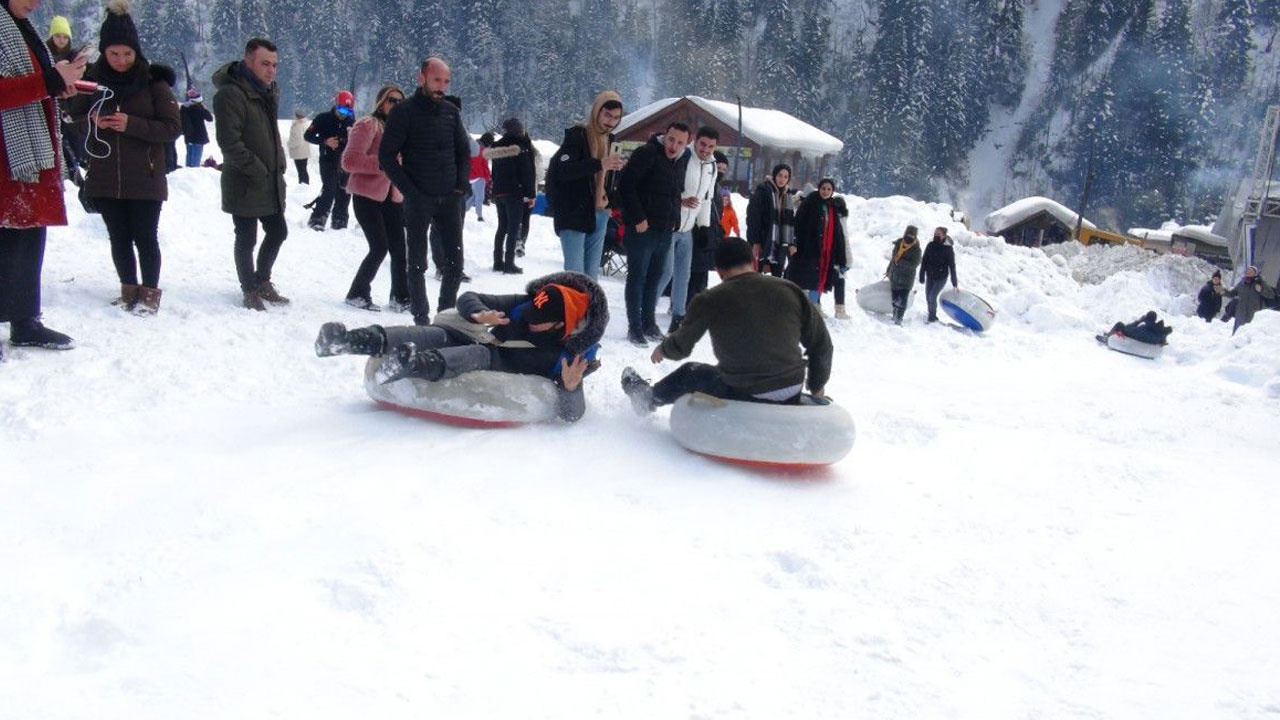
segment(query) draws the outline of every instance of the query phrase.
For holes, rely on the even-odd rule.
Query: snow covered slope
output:
[[[636,419],[617,384],[625,364],[656,377],[645,351],[626,344],[621,280],[603,280],[614,310],[600,372],[587,380],[588,415],[579,423],[487,432],[446,427],[376,409],[362,391],[360,358],[316,359],[311,345],[320,322],[407,322],[407,316],[358,312],[340,302],[365,246],[359,231],[309,232],[301,206],[316,189],[289,188],[290,233],[274,278],[293,306],[260,314],[240,309],[231,258],[231,221],[219,211],[216,171],[179,170],[162,217],[165,298],[157,318],[136,318],[107,305],[118,291],[101,222],[72,208],[72,226],[51,232],[44,279],[47,321],[80,341],[69,354],[10,348],[0,371],[0,570],[0,715],[16,718],[572,718],[1272,717],[1280,704],[1280,576],[1269,570],[1279,538],[1274,430],[1280,417],[1280,316],[1268,312],[1236,335],[1187,315],[1204,270],[1186,260],[1091,249],[1044,254],[951,226],[948,207],[899,198],[851,199],[852,287],[880,278],[891,241],[908,224],[953,227],[961,285],[993,301],[1002,317],[985,337],[922,321],[920,302],[901,329],[864,314],[829,323],[837,350],[830,394],[852,411],[859,430],[853,454],[824,474],[795,477],[751,473],[685,453],[668,436],[665,414]],[[536,217],[521,279],[488,271],[493,223],[466,222],[469,289],[508,292],[559,266],[549,219]],[[1092,334],[1154,307],[1177,328],[1161,361],[1142,361],[1099,348]],[[376,299],[388,294],[386,268],[374,284]]]

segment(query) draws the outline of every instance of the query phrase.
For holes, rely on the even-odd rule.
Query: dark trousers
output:
[[[891,285],[891,298],[894,315],[895,320],[901,320],[904,316],[912,287],[909,285],[903,286],[895,285]]]
[[[304,158],[294,160],[299,184],[309,184],[308,163],[308,159]]]
[[[150,288],[158,288],[161,265],[161,252],[158,240],[158,223],[162,205],[160,201],[105,198],[95,198],[97,204],[107,228],[111,246],[112,259],[121,284],[137,285],[140,265],[142,280],[141,284]]]
[[[524,210],[527,206],[521,197],[514,195],[506,195],[494,198],[499,220],[499,233],[495,235],[493,257],[495,267],[506,266],[514,264],[516,248],[519,242]]]
[[[235,235],[234,256],[237,274],[241,289],[245,292],[255,291],[261,284],[270,281],[273,267],[282,245],[289,233],[283,212],[277,214],[259,218],[255,217],[233,216]],[[256,268],[253,253],[257,240],[257,228],[260,221],[265,234],[258,252]]]
[[[401,326],[385,327],[384,331],[387,339],[387,351],[392,352],[401,345],[407,342],[413,342],[419,350],[430,349],[437,350],[445,361],[444,378],[452,378],[464,373],[478,370],[503,369],[495,367],[496,351],[489,346],[467,341],[463,342],[451,335],[441,327],[429,326]]]
[[[524,203],[522,213],[522,222],[519,237],[519,246],[523,247],[529,233],[532,213],[532,206]]]
[[[432,224],[429,235],[431,259],[439,272],[444,267],[445,263],[440,225]],[[459,234],[465,223],[465,219],[468,206],[467,198],[463,197],[459,203]],[[464,248],[459,245],[458,265],[460,276],[463,272],[465,267],[465,257]]]
[[[41,301],[41,277],[46,235],[46,228],[41,227],[26,229],[0,228],[0,321],[12,322],[33,319],[40,315]]]
[[[926,276],[926,295],[929,320],[937,320],[937,305],[938,297],[945,287],[947,280],[947,275],[938,277]]]
[[[455,304],[462,273],[462,216],[465,211],[462,195],[457,194],[440,196],[425,196],[419,199],[406,198],[404,205],[407,251],[407,274],[412,313],[417,324],[429,323],[430,305],[426,295],[425,274],[427,267],[428,237],[429,231],[437,231],[440,244],[440,257],[438,261],[442,276],[439,298],[439,310],[452,308]]]
[[[651,228],[644,233],[628,232],[625,243],[627,255],[627,275],[625,287],[625,302],[629,329],[643,329],[649,326],[656,326],[656,303],[661,290],[659,286],[666,257],[670,247],[672,230],[656,230]]]
[[[364,233],[369,249],[352,282],[346,298],[362,298],[371,301],[371,284],[385,258],[390,254],[391,262],[391,301],[408,304],[410,296],[407,285],[405,232],[403,206],[389,199],[379,202],[356,194],[353,198],[354,214]]]
[[[332,215],[330,226],[336,229],[344,228],[349,223],[348,210],[350,196],[344,188],[345,176],[340,167],[338,158],[330,160],[321,159],[319,164],[322,184],[322,191],[314,206],[311,218],[312,223],[318,222],[322,223]]]
[[[718,367],[700,362],[687,362],[653,385],[653,400],[656,405],[670,404],[683,395],[694,392],[700,392],[723,399],[776,404],[794,404],[801,398],[799,393],[792,399],[778,403],[759,399],[744,391],[726,384]]]
[[[689,280],[687,297],[688,301],[692,301],[693,297],[699,293],[707,289],[709,276],[708,271],[691,271],[690,280]]]

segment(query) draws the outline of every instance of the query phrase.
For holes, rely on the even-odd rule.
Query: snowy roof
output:
[[[1172,242],[1173,230],[1165,229],[1131,228],[1126,232],[1130,236],[1142,239],[1146,241],[1153,241],[1168,244]]]
[[[761,145],[786,150],[797,151],[805,155],[816,156],[839,153],[843,148],[843,142],[829,134],[782,111],[742,106],[742,133]],[[706,99],[698,96],[686,96],[682,98],[666,98],[637,109],[624,117],[615,132],[620,133],[647,120],[658,113],[683,99],[687,100],[725,124],[736,129],[738,125],[738,104]]]
[[[1034,196],[1019,200],[993,212],[984,218],[984,226],[989,233],[997,234],[1014,226],[1042,212],[1047,212],[1065,225],[1074,229],[1079,217],[1077,213],[1055,201],[1044,197]],[[1097,227],[1085,218],[1081,227],[1094,229]]]
[[[1171,234],[1176,237],[1185,237],[1210,245],[1221,247],[1228,247],[1228,242],[1227,238],[1214,234],[1209,226],[1199,225],[1189,225],[1178,228]]]

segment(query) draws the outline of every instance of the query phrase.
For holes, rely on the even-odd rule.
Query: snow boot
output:
[[[159,309],[162,293],[161,289],[144,286],[139,286],[139,302],[135,310],[136,314],[144,316],[151,316],[157,314]]]
[[[669,324],[668,334],[672,334],[676,332],[679,328],[681,324],[683,319],[683,315],[673,315],[670,325]]]
[[[66,335],[43,326],[41,322],[34,317],[19,321],[11,321],[10,326],[10,341],[12,346],[29,347],[37,347],[54,350],[68,350],[76,347],[73,339]]]
[[[121,283],[121,296],[111,302],[113,306],[121,307],[128,311],[133,311],[138,303],[140,286],[135,284],[129,284]]]
[[[393,355],[384,362],[385,378],[381,382],[385,384],[408,378],[418,378],[434,382],[442,378],[445,371],[445,360],[436,348],[419,351],[414,343],[407,342],[400,345]]]
[[[627,338],[630,343],[638,347],[648,347],[648,342],[643,332],[638,328],[632,327],[628,329]]]
[[[247,309],[258,311],[265,311],[266,309],[262,299],[256,291],[245,291],[243,294],[242,306]]]
[[[385,346],[385,331],[378,325],[348,331],[341,322],[330,322],[322,325],[315,341],[315,352],[318,357],[326,357],[343,354],[354,354],[371,356],[383,354]]]
[[[636,414],[642,416],[652,413],[654,409],[653,398],[653,389],[649,382],[641,377],[632,367],[628,366],[623,369],[621,376],[621,385],[624,392],[629,398]]]
[[[287,297],[281,296],[270,281],[265,281],[259,285],[256,291],[257,295],[264,301],[276,305],[287,305],[291,303]]]
[[[837,319],[846,320],[851,318],[846,311],[845,305],[836,305],[834,317]]]

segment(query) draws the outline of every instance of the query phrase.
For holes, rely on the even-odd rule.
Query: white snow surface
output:
[[[844,145],[841,140],[783,111],[742,106],[742,134],[762,145],[799,152],[803,155],[813,157],[839,153]],[[697,106],[732,128],[738,128],[739,109],[736,103],[713,100],[691,95],[686,97]],[[621,132],[647,119],[684,98],[665,98],[636,109],[623,118],[616,131]]]
[[[1049,198],[1033,196],[1018,200],[992,212],[984,218],[984,228],[990,233],[999,233],[1043,211],[1047,211],[1061,222],[1074,229],[1079,217],[1076,212]],[[1083,227],[1096,228],[1096,226],[1086,218],[1082,222]]]
[[[1280,708],[1280,575],[1273,570],[1279,540],[1276,425],[1280,417],[1280,315],[1266,311],[1237,334],[1189,315],[1208,269],[1196,261],[1121,248],[1023,249],[949,222],[950,207],[901,198],[850,198],[851,291],[882,276],[891,242],[907,224],[950,227],[956,240],[960,286],[989,299],[1002,316],[985,336],[923,321],[923,301],[898,328],[851,307],[852,320],[828,320],[836,350],[829,393],[855,416],[858,440],[849,457],[822,473],[793,476],[746,471],[684,452],[668,434],[667,411],[637,419],[617,383],[626,364],[651,377],[675,368],[626,343],[621,280],[603,279],[613,312],[598,373],[586,379],[588,413],[580,422],[486,431],[444,426],[376,408],[362,389],[363,357],[315,358],[311,344],[322,321],[405,323],[407,315],[362,313],[341,302],[366,246],[358,230],[309,232],[301,206],[318,188],[289,188],[290,232],[273,279],[294,304],[259,314],[241,309],[231,258],[231,220],[220,212],[216,170],[178,170],[161,221],[165,295],[159,316],[139,319],[107,304],[118,292],[102,222],[72,206],[70,227],[50,230],[44,277],[46,322],[77,337],[79,348],[63,353],[8,347],[0,372],[0,576],[0,716],[44,719],[301,718],[1273,718]],[[558,269],[560,252],[548,218],[535,217],[521,278],[488,270],[494,222],[466,221],[470,290],[515,293],[531,278]],[[1163,358],[1149,362],[1102,349],[1092,335],[1154,307],[1176,328]],[[386,267],[373,285],[379,301],[389,292]],[[694,358],[712,360],[705,340]]]

